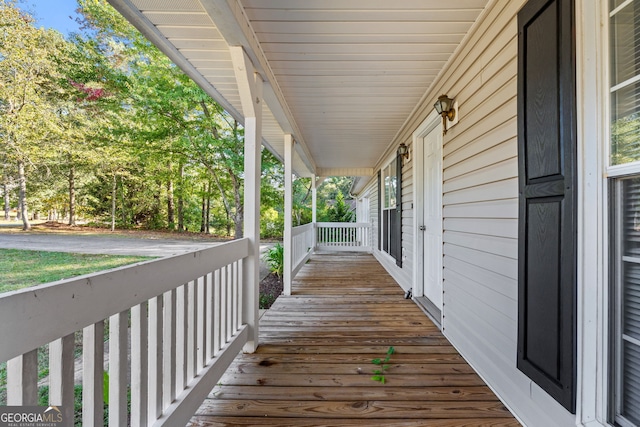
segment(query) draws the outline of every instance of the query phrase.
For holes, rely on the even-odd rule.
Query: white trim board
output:
[[[419,261],[423,256],[424,238],[423,234],[419,230],[419,224],[424,216],[424,166],[423,162],[424,158],[424,145],[420,140],[427,136],[433,130],[441,124],[441,117],[433,110],[417,129],[413,133],[412,139],[414,168],[413,175],[413,195],[414,211],[412,225],[414,231],[413,254],[412,261],[413,265],[412,284],[414,295],[418,297],[423,296],[422,289],[419,285],[423,278],[423,268],[418,268],[423,264]],[[421,292],[416,292],[419,288]]]

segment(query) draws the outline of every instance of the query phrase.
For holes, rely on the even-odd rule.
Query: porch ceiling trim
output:
[[[312,173],[317,169],[314,162],[282,92],[257,38],[242,6],[236,0],[200,0],[200,2],[212,20],[223,37],[230,46],[242,46],[257,70],[265,79],[264,99],[285,134],[291,133],[301,148],[297,150],[301,158]]]
[[[374,168],[318,168],[317,171],[319,176],[325,177],[338,176],[368,177],[374,174]]]

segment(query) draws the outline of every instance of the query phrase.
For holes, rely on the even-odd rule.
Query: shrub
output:
[[[284,248],[280,243],[276,243],[273,247],[268,250],[263,257],[263,259],[267,264],[272,272],[282,278],[283,273],[284,269]]]

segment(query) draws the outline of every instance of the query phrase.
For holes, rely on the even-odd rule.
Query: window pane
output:
[[[623,333],[635,339],[640,340],[640,265],[635,263],[625,263],[625,285],[623,291],[623,299],[624,303],[623,310]]]
[[[616,253],[616,267],[619,271],[616,277],[614,300],[618,302],[612,312],[612,322],[615,339],[612,373],[614,381],[615,411],[615,420],[622,425],[640,425],[640,347],[638,343],[640,339],[640,175],[620,180],[616,192],[617,202],[614,206],[621,206],[621,211],[616,216],[616,234],[618,241],[614,245],[622,253]]]
[[[623,397],[621,414],[626,420],[640,426],[640,347],[629,342],[625,342],[624,347],[624,360],[623,389]]]
[[[624,218],[622,223],[624,243],[624,255],[629,256],[640,257],[640,178],[632,178],[623,181],[623,196]]]
[[[389,203],[389,208],[396,208],[397,192],[397,171],[396,162],[392,161],[390,165],[390,180],[389,178],[390,185],[389,192],[390,196]]]
[[[640,6],[633,1],[611,17],[611,64],[612,68],[611,77],[611,85],[612,87],[624,82],[640,74],[640,52],[638,48],[640,45]]]
[[[613,90],[611,96],[611,165],[622,164],[640,160],[640,83],[632,80],[640,75],[640,2],[632,2],[611,17],[610,35],[611,55],[611,87],[620,86]]]
[[[640,160],[640,117],[638,113],[640,112],[640,82],[632,84],[621,89],[612,94],[611,154],[611,163],[614,165],[628,163],[634,161]]]
[[[389,167],[388,167],[384,169],[384,183],[385,193],[384,208],[389,208],[390,198],[390,182]]]
[[[622,4],[622,3],[627,0],[610,0],[610,10],[613,10]]]

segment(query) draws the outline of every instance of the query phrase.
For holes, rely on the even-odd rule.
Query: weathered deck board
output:
[[[403,298],[403,292],[372,256],[357,254],[315,255],[294,280],[292,296],[279,298],[261,321],[261,345],[255,354],[239,355],[192,419],[192,426],[357,426],[415,426],[426,425],[438,427],[515,426],[519,424],[485,384],[413,302]],[[392,355],[384,385],[372,380],[372,359],[384,356],[389,346],[394,346],[396,353]]]

